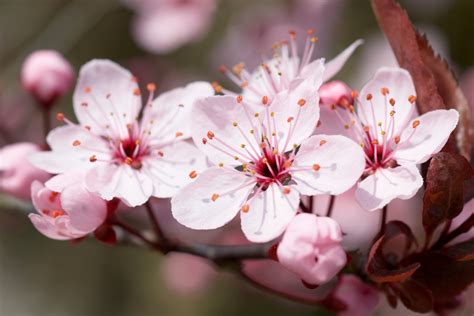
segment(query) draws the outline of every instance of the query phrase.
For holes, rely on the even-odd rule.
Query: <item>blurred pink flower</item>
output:
[[[332,295],[346,304],[347,308],[345,311],[339,313],[340,316],[368,316],[373,314],[379,303],[379,292],[373,287],[365,283],[354,275],[342,275],[334,292]]]
[[[364,174],[357,186],[355,195],[360,205],[365,209],[371,211],[379,209],[386,205],[395,198],[406,199],[413,197],[424,182],[416,166],[426,161],[434,154],[441,150],[458,121],[459,113],[455,110],[439,110],[426,113],[418,117],[415,105],[416,98],[414,85],[408,72],[400,68],[381,67],[372,78],[363,88],[357,101],[357,113],[353,105],[330,107],[321,106],[321,119],[315,132],[322,133],[346,135],[361,145],[365,152],[366,166]],[[339,124],[333,123],[339,120]]]
[[[41,151],[40,147],[34,144],[25,142],[8,145],[0,149],[0,191],[24,200],[29,200],[31,196],[30,190],[31,184],[34,180],[42,181],[43,182],[50,178],[50,175],[44,171],[33,166],[28,160],[28,156]]]
[[[161,95],[153,101],[155,84],[147,84],[150,93],[140,123],[138,118],[142,105],[141,94],[135,77],[125,69],[108,60],[93,60],[82,67],[74,96],[74,109],[80,125],[74,124],[65,118],[59,117],[69,124],[52,130],[46,139],[53,151],[35,154],[31,160],[39,167],[66,181],[68,176],[75,176],[76,171],[85,174],[85,185],[90,192],[95,192],[108,201],[116,197],[130,206],[136,206],[145,203],[151,196],[162,197],[170,197],[199,170],[205,167],[205,159],[193,145],[185,140],[190,137],[190,111],[195,99],[214,94],[210,84],[203,82],[192,83],[183,88],[177,88]]]
[[[83,186],[80,178],[76,178],[76,182],[69,186],[60,193],[55,192],[48,189],[38,181],[33,182],[31,189],[32,192],[31,197],[35,208],[39,214],[30,214],[29,217],[36,229],[44,235],[52,239],[63,240],[77,239],[83,237],[96,230],[105,221],[107,214],[107,207],[105,201],[87,191]]]
[[[160,269],[162,276],[168,288],[181,295],[190,295],[200,293],[208,287],[216,275],[216,272],[207,260],[195,256],[179,253],[172,253],[164,257]]]
[[[333,81],[323,84],[319,90],[320,100],[320,104],[323,106],[327,106],[347,104],[352,104],[352,91],[344,82],[340,81]]]
[[[346,264],[347,256],[340,243],[342,240],[342,233],[339,224],[329,217],[319,217],[312,214],[302,213],[293,218],[286,230],[282,240],[278,246],[277,251],[278,261],[285,267],[298,275],[306,282],[313,285],[318,285],[326,283],[332,279]]]
[[[266,96],[261,99],[262,104],[256,109],[241,97],[215,96],[202,99],[196,103],[193,112],[192,132],[195,143],[217,166],[207,169],[193,182],[181,189],[172,199],[173,216],[182,224],[193,229],[213,229],[223,226],[234,218],[240,212],[242,231],[251,242],[265,242],[279,237],[294,216],[299,205],[300,195],[339,194],[349,189],[361,174],[365,164],[362,151],[357,144],[344,137],[320,135],[310,137],[319,118],[319,101],[317,91],[322,80],[322,61],[312,65],[314,71],[305,79],[294,83],[289,90],[280,92],[271,104]]]
[[[23,86],[42,106],[47,107],[51,106],[55,100],[69,91],[74,81],[74,70],[68,61],[56,51],[50,50],[40,50],[34,52],[27,57],[23,64],[21,72],[21,81]]]
[[[186,44],[200,40],[206,33],[211,25],[212,15],[215,10],[217,0],[129,0],[127,2],[135,11],[137,15],[133,23],[133,33],[136,40],[144,49],[153,53],[168,53]]]

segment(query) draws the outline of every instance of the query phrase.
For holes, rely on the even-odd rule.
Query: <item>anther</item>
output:
[[[382,87],[380,91],[382,95],[386,96],[386,95],[390,93],[388,88],[386,87]]]
[[[161,158],[162,156],[163,158],[164,154],[163,152],[159,150],[157,153]]]
[[[408,100],[412,105],[416,100],[416,96],[412,95],[411,94],[408,98]]]
[[[56,118],[57,120],[62,122],[62,120],[63,122],[65,117],[63,113],[59,112],[56,114]]]
[[[220,167],[224,167],[224,163],[221,162],[217,165]]]
[[[306,100],[305,99],[301,99],[297,102],[299,106],[304,106],[306,104]]]
[[[133,94],[136,96],[140,96],[140,90],[138,88],[134,88],[136,89],[133,89]]]
[[[395,136],[394,139],[395,144],[398,144],[400,141],[400,136]]]
[[[222,88],[218,83],[214,81],[214,82],[211,83],[211,85],[215,91],[216,93],[220,93],[222,92]]]
[[[78,140],[74,140],[72,144],[72,145],[76,147],[80,145],[82,143]]]
[[[369,94],[366,95],[366,100],[368,101],[372,100],[373,96],[370,92]]]
[[[420,125],[420,121],[419,120],[415,120],[414,122],[413,120],[412,127],[414,128],[418,127]]]
[[[243,96],[242,95],[238,95],[236,98],[237,102],[240,103],[243,101]]]
[[[295,39],[296,37],[296,32],[292,30],[291,31],[290,29],[289,34],[292,39]]]
[[[196,178],[198,174],[197,173],[194,169],[193,172],[192,170],[189,174],[189,177],[192,179]]]
[[[247,213],[249,211],[250,207],[248,204],[244,204],[241,208],[241,211],[245,213]]]
[[[288,117],[287,122],[290,123],[291,123],[292,120],[293,122],[294,117]]]
[[[394,115],[396,112],[392,110],[390,113],[390,116],[394,116]]]
[[[208,131],[207,133],[207,137],[212,140],[213,139],[215,135],[212,131]]]
[[[232,124],[235,128],[236,126],[237,128],[238,124],[237,122],[233,122]]]
[[[371,143],[371,144],[376,145],[380,144],[379,143],[378,140],[374,139],[376,140],[372,140]]]
[[[389,101],[390,105],[394,106],[395,105],[395,101],[392,97]]]
[[[202,138],[202,143],[205,145],[207,143],[207,139],[206,138]]]
[[[318,38],[316,37],[311,37],[310,40],[311,43],[316,43],[318,40]]]
[[[156,85],[153,83],[148,83],[147,86],[146,85],[148,91],[151,92],[156,90]]]
[[[214,203],[219,197],[219,194],[214,193],[211,198],[211,199]]]
[[[92,91],[90,87],[85,87],[84,92],[86,93],[90,93]]]
[[[310,35],[314,34],[315,33],[315,29],[314,28],[311,28],[307,29],[307,34]]]
[[[284,187],[283,189],[283,193],[286,195],[288,195],[291,191],[292,190],[288,187]]]
[[[268,97],[269,96],[263,96],[262,99],[263,100],[261,100],[263,105],[267,105],[269,100]]]
[[[133,161],[133,159],[129,157],[127,157],[124,159],[124,163],[128,165],[132,165]]]
[[[320,145],[321,146],[327,143],[327,141],[323,139],[319,141],[321,142],[319,143]]]
[[[235,160],[239,160],[239,157],[237,156],[233,156],[234,161]]]
[[[56,210],[52,212],[51,215],[54,218],[56,218],[60,216],[65,215],[65,212],[60,210]]]
[[[180,137],[184,135],[183,133],[178,131],[178,132],[175,133],[176,138],[177,137]]]
[[[319,164],[313,164],[312,169],[315,171],[319,171],[321,167],[320,166]]]
[[[92,155],[89,159],[90,162],[94,162],[97,161],[96,155]]]

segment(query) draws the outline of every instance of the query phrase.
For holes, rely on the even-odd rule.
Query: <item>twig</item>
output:
[[[168,251],[167,249],[169,245],[167,240],[161,229],[157,218],[149,201],[145,204],[145,208],[149,217],[152,226],[157,238],[159,244],[163,252],[165,253]]]
[[[110,221],[111,224],[119,227],[131,235],[136,237],[142,241],[142,242],[154,250],[156,247],[155,243],[146,238],[141,232],[134,228],[124,223],[117,220],[112,220],[114,221]]]
[[[43,133],[44,139],[46,139],[51,128],[51,117],[50,108],[48,107],[42,107],[41,109],[42,113],[43,127]]]
[[[448,243],[463,233],[467,232],[468,231],[472,228],[474,221],[474,214],[473,214],[468,218],[460,225],[455,229],[448,233],[443,237],[442,235],[438,240],[432,247],[432,249],[437,249],[441,248]]]

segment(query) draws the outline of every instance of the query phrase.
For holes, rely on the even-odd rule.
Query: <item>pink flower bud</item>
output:
[[[338,284],[334,292],[333,296],[346,304],[347,309],[337,315],[344,316],[363,316],[372,315],[379,302],[379,292],[373,287],[363,282],[357,277],[353,275],[343,275],[340,279]]]
[[[48,173],[33,166],[27,159],[29,155],[40,151],[40,148],[34,144],[25,142],[8,145],[0,149],[0,191],[14,196],[21,199],[26,200],[30,200],[30,190],[31,184],[34,180],[45,181],[50,177]]]
[[[36,229],[44,235],[52,239],[61,240],[68,240],[81,238],[93,232],[104,223],[107,215],[107,209],[106,202],[95,195],[87,191],[82,184],[82,179],[79,179],[66,188],[60,193],[51,191],[38,181],[33,182],[31,189],[31,196],[33,204],[39,214],[30,214],[29,217]]]
[[[347,259],[346,254],[340,244],[342,237],[342,233],[340,227],[337,222],[330,218],[326,217],[317,217],[316,215],[303,213],[296,216],[289,225],[277,250],[278,260],[284,267],[300,276],[307,284],[318,285],[328,282],[345,266]]]
[[[352,104],[352,91],[344,82],[340,81],[332,81],[321,86],[319,90],[320,100],[320,104],[328,105],[345,105],[342,103],[347,102],[348,104]]]
[[[50,107],[56,100],[67,92],[71,88],[74,81],[74,70],[68,61],[61,55],[57,52],[52,50],[41,50],[34,52],[27,57],[23,64],[21,74],[21,79],[23,87],[44,107]]]

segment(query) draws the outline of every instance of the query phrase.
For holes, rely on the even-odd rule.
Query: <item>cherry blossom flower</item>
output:
[[[74,110],[80,124],[74,124],[62,115],[58,114],[59,118],[69,124],[52,130],[46,139],[52,151],[34,155],[31,160],[38,166],[51,173],[60,174],[60,178],[67,182],[67,177],[79,171],[85,174],[84,180],[87,190],[98,193],[104,200],[110,200],[117,196],[129,206],[136,206],[145,203],[150,196],[163,197],[170,197],[189,179],[187,175],[192,170],[198,170],[205,166],[205,159],[193,145],[184,140],[190,137],[189,121],[190,110],[195,99],[213,94],[212,88],[208,83],[200,82],[192,83],[183,88],[178,88],[165,93],[153,100],[155,84],[147,84],[149,94],[140,122],[138,118],[142,104],[141,95],[136,78],[129,72],[113,62],[105,60],[93,60],[82,67],[74,96]]]
[[[284,267],[297,274],[308,284],[317,285],[323,284],[331,280],[345,265],[347,260],[347,256],[340,243],[342,240],[342,234],[341,229],[336,221],[328,217],[319,217],[313,214],[302,213],[296,216],[288,226],[282,240],[278,246],[277,251],[278,260]]]
[[[33,205],[39,214],[29,214],[29,218],[37,230],[49,238],[59,240],[67,240],[81,238],[96,230],[105,221],[107,214],[107,209],[106,202],[95,195],[89,192],[83,187],[81,182],[76,178],[75,182],[60,193],[51,191],[38,181],[33,182],[31,188]]]
[[[262,97],[267,97],[271,103],[278,93],[288,89],[294,84],[300,80],[314,77],[314,73],[319,71],[321,63],[324,63],[324,59],[319,59],[311,61],[314,49],[318,39],[314,35],[314,30],[309,29],[305,48],[301,57],[299,55],[296,42],[296,32],[291,31],[289,43],[285,41],[273,46],[273,58],[263,62],[259,68],[250,73],[246,68],[244,63],[240,63],[236,65],[230,70],[221,65],[221,72],[225,73],[233,82],[243,89],[242,94],[245,99],[250,103],[258,105]],[[364,42],[361,40],[357,40],[332,60],[326,63],[322,77],[323,83],[334,76],[342,67],[357,47]],[[216,84],[215,87],[217,92],[236,96],[237,94],[231,91],[224,89]],[[319,87],[321,83],[317,84],[320,78],[316,78],[316,81],[312,83],[314,87]]]
[[[24,142],[8,145],[0,149],[0,191],[24,200],[29,200],[31,196],[30,189],[32,182],[36,180],[41,181],[47,181],[51,176],[46,172],[35,167],[28,161],[27,157],[32,154],[41,151],[38,145]]]
[[[324,68],[321,60],[310,78],[293,83],[289,90],[279,93],[271,105],[268,97],[264,96],[258,109],[246,102],[245,97],[215,96],[202,99],[197,102],[193,110],[193,138],[196,144],[217,166],[210,168],[199,175],[196,180],[179,191],[172,199],[172,214],[181,224],[194,229],[214,229],[228,223],[240,210],[242,231],[251,242],[266,242],[279,236],[294,216],[298,208],[301,194],[309,195],[322,194],[339,194],[349,189],[361,175],[364,167],[364,158],[360,147],[354,142],[345,137],[321,135],[310,137],[319,118],[319,101],[317,90],[321,82]]]
[[[379,293],[377,289],[365,283],[357,277],[353,275],[343,275],[340,279],[333,295],[338,299],[345,303],[347,308],[338,314],[342,316],[364,316],[373,315],[373,314],[379,303],[380,299]]]
[[[137,15],[133,24],[133,34],[138,44],[148,51],[155,53],[168,53],[184,45],[201,39],[206,33],[209,28],[212,21],[212,16],[215,10],[216,4],[216,0],[189,0],[185,1],[179,0],[127,0],[126,2],[136,11]]]
[[[356,101],[356,108],[349,104],[345,106],[334,105],[329,107],[321,107],[321,120],[316,132],[321,133],[346,135],[359,143],[364,150],[366,162],[366,166],[362,179],[358,184],[355,195],[362,208],[371,211],[382,208],[395,198],[408,199],[414,196],[423,183],[417,165],[425,162],[442,149],[457,124],[459,115],[456,110],[436,110],[418,116],[415,105],[416,99],[415,89],[409,73],[403,69],[382,67],[376,72],[373,78],[362,89]]]
[[[21,81],[24,88],[34,96],[41,105],[48,107],[59,97],[65,94],[72,86],[74,82],[74,70],[68,61],[61,55],[57,52],[52,50],[40,50],[34,52],[26,58],[22,66],[21,75]]]

